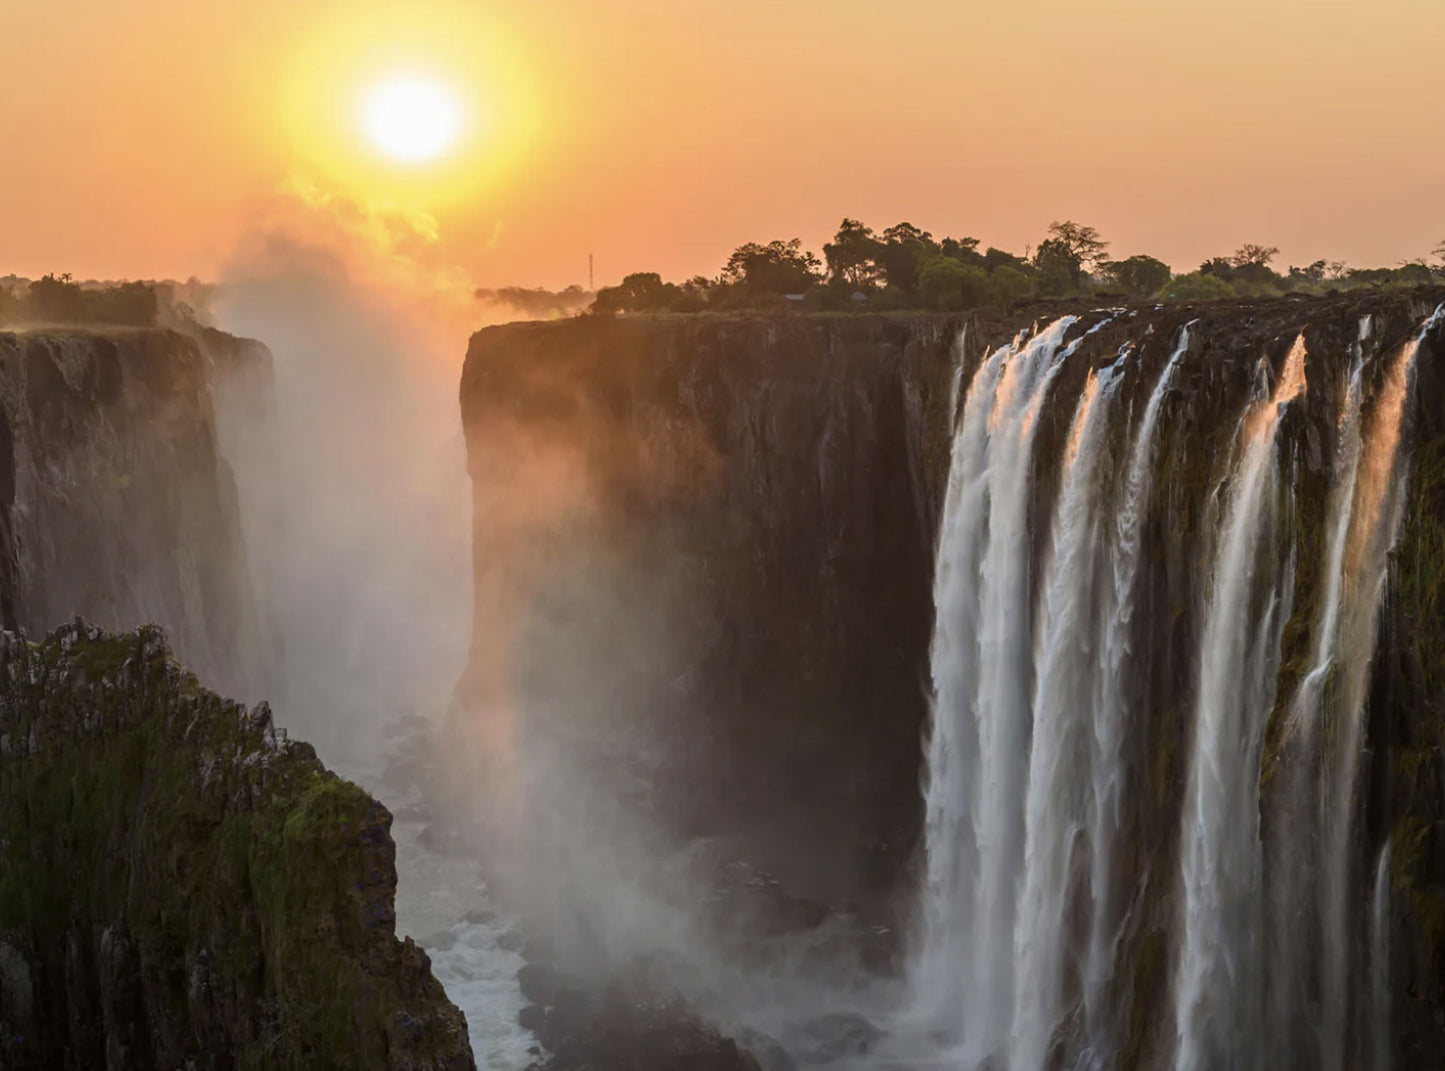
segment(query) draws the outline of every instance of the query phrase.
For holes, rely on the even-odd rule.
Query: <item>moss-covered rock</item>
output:
[[[395,850],[385,807],[325,769],[309,745],[288,741],[264,705],[249,711],[206,690],[171,657],[157,628],[111,635],[76,622],[37,644],[0,633],[0,1066],[13,1069],[284,1068],[471,1069],[465,1022],[432,975],[425,952],[394,935]]]

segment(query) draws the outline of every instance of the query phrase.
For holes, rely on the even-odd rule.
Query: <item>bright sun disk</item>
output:
[[[376,148],[387,156],[405,163],[420,163],[435,159],[454,144],[462,130],[462,110],[455,96],[442,86],[424,79],[404,77],[389,80],[378,85],[369,92],[364,102],[363,123],[367,137]]]

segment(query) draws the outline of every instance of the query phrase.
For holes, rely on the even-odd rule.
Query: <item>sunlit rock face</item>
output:
[[[425,952],[395,937],[395,855],[389,812],[360,789],[325,770],[309,745],[288,741],[263,704],[250,711],[207,690],[170,655],[157,628],[116,635],[76,622],[35,643],[0,632],[0,1065],[12,1069],[327,1068],[464,1071],[474,1068],[464,1020],[432,975]]]
[[[936,965],[948,978],[905,972],[945,993],[929,1036],[952,1038],[959,1066],[1030,1066],[1043,1055],[1112,1066],[1429,1066],[1445,1004],[1445,661],[1445,543],[1445,362],[1438,288],[1114,311],[1057,306],[1007,318],[880,317],[596,318],[488,329],[473,337],[460,393],[475,491],[477,613],[469,671],[459,690],[458,731],[504,786],[538,746],[560,751],[678,841],[707,835],[812,896],[894,906],[897,920],[987,931],[993,914],[929,904],[927,867],[947,843],[983,839],[997,850],[985,867],[1005,984],[969,933],[954,933],[967,953]],[[1068,315],[1035,380],[999,380],[1024,443],[1008,487],[987,454],[976,584],[1017,629],[933,633],[940,524],[970,390],[989,357]],[[930,709],[942,647],[977,644],[957,717],[974,726],[989,658],[1017,677],[997,763],[965,779],[967,807],[933,810],[939,782],[924,760],[944,712]],[[1041,710],[1067,729],[1117,669],[1106,707],[1123,713],[1102,769],[1049,757],[1074,745],[1037,730]],[[1146,472],[1126,585],[1113,549],[1131,471]],[[1046,955],[1012,930],[1030,918],[1057,926]],[[1254,967],[1229,987],[1209,981],[1238,947]],[[1076,514],[1102,532],[1074,558],[1065,519]],[[1318,738],[1297,732],[1296,707],[1325,710]],[[1123,589],[1130,611],[1106,628],[1101,599]],[[1056,882],[1048,881],[1050,844],[1069,846]],[[1131,465],[1150,402],[1150,447]],[[1206,790],[1219,783],[1233,802],[1211,811]],[[1058,779],[1059,792],[1028,793],[1040,775]],[[1101,979],[1091,941],[1111,946]],[[979,435],[1003,435],[1006,425],[983,419]],[[1107,823],[1089,807],[1110,792]],[[1111,670],[1103,637],[1123,653]],[[991,807],[999,824],[971,826]]]
[[[220,687],[235,690],[252,677],[255,630],[233,480],[218,451],[213,398],[220,383],[251,382],[266,376],[270,357],[263,346],[208,330],[189,336],[160,329],[55,329],[0,335],[0,609],[6,626],[40,633],[79,614],[114,628],[155,622],[167,628],[184,660]]]

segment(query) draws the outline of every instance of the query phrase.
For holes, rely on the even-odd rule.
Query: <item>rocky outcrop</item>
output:
[[[253,677],[255,627],[232,477],[217,448],[213,397],[219,383],[263,379],[269,372],[269,355],[262,345],[208,330],[190,336],[167,330],[119,329],[62,329],[0,334],[0,615],[7,627],[42,632],[79,614],[113,628],[158,623],[167,629],[186,663],[229,692]]]
[[[395,851],[386,808],[326,770],[308,745],[288,741],[263,705],[249,711],[208,691],[170,656],[157,629],[112,635],[76,622],[35,645],[11,633],[0,634],[0,1066],[13,1069],[324,1068],[462,1071],[473,1067],[464,1020],[432,975],[426,953],[395,935]]]

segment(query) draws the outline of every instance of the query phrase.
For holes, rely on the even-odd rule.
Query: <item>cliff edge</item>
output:
[[[113,635],[75,622],[38,643],[0,633],[0,1065],[10,1069],[325,1068],[469,1071],[473,1067],[464,1020],[432,975],[425,952],[395,936],[395,853],[389,811],[358,788],[326,771],[309,745],[288,741],[263,704],[251,712],[208,691],[171,657],[157,628]]]

